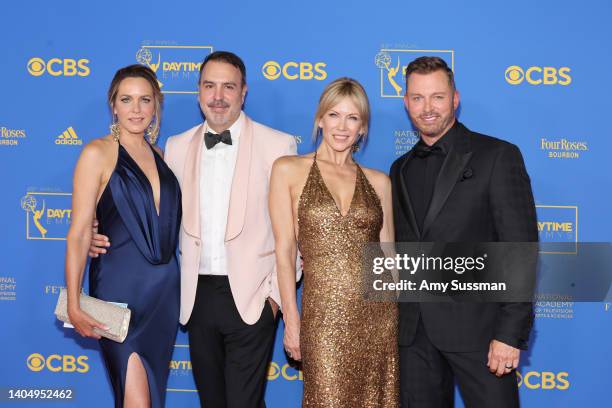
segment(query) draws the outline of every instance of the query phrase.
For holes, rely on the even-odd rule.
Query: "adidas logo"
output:
[[[78,136],[72,127],[69,127],[56,138],[55,144],[60,145],[82,145],[82,140]]]

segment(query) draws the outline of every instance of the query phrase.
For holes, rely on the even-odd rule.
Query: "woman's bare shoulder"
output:
[[[299,171],[309,167],[312,162],[313,153],[308,153],[310,154],[296,156],[296,155],[283,156],[277,159],[274,164],[274,168],[278,171],[289,172]]]
[[[307,176],[312,164],[313,154],[309,154],[296,156],[297,155],[281,157],[275,161],[273,168],[273,174],[281,176],[289,186],[294,187],[301,185]]]
[[[117,144],[110,135],[100,137],[92,140],[83,147],[82,155],[85,155],[89,157],[93,156],[102,159],[108,156],[112,156],[116,154]]]
[[[107,168],[113,167],[117,157],[117,144],[110,135],[109,135],[94,139],[85,145],[80,155],[79,162],[80,162],[79,166],[85,166],[91,169],[97,168],[103,171]]]

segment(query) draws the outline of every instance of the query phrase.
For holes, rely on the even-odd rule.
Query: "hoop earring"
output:
[[[113,122],[109,127],[112,137],[115,142],[119,143],[120,137],[120,130],[116,115],[113,115]]]

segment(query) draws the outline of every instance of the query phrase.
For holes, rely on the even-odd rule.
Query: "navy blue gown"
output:
[[[102,338],[99,342],[113,387],[116,407],[123,407],[128,359],[132,353],[137,353],[146,370],[152,407],[163,407],[169,370],[179,320],[180,272],[175,252],[181,219],[181,196],[179,184],[173,173],[157,153],[153,152],[160,182],[160,211],[159,216],[156,210],[151,186],[146,176],[124,148],[120,144],[117,163],[97,206],[96,213],[99,224],[99,232],[109,237],[111,246],[106,254],[92,260],[89,270],[89,288],[91,296],[108,301],[126,303],[132,312],[128,335],[123,344]]]

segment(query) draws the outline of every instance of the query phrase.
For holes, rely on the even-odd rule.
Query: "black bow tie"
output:
[[[227,129],[219,134],[208,132],[205,133],[205,144],[207,149],[211,149],[220,142],[224,143],[228,145],[232,145],[232,141],[231,136],[229,129]]]
[[[428,146],[423,143],[419,143],[414,147],[414,151],[417,157],[425,158],[433,154],[444,155],[445,153],[444,149],[438,145]]]

